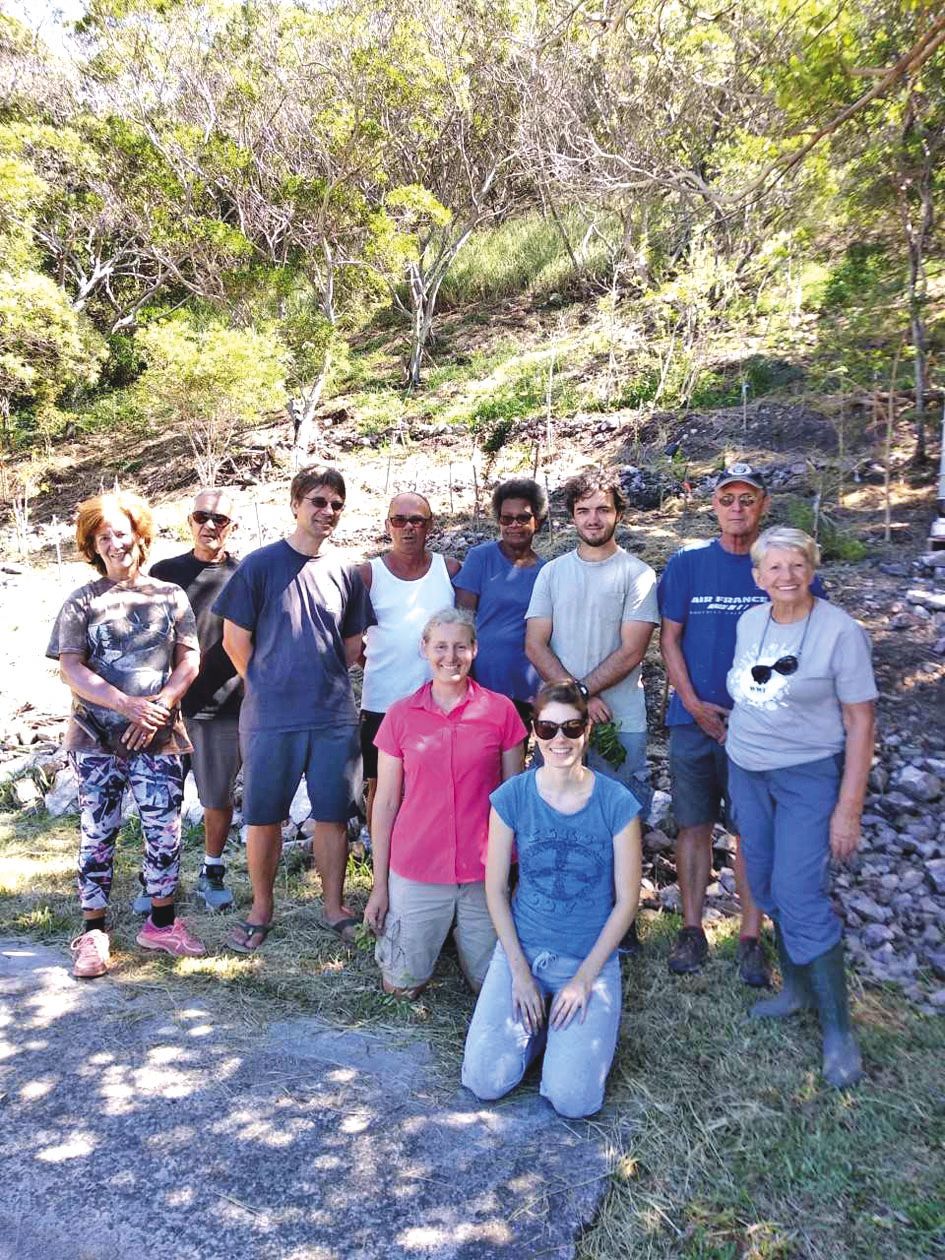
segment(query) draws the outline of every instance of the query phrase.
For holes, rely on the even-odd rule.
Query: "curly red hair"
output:
[[[129,520],[137,545],[139,567],[146,562],[154,537],[154,522],[150,505],[139,495],[125,490],[93,497],[82,502],[78,507],[76,525],[76,543],[80,554],[102,574],[106,573],[105,562],[96,552],[95,537],[107,515],[120,511]]]

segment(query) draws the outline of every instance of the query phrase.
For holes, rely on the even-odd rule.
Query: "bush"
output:
[[[867,547],[848,531],[841,529],[828,514],[820,512],[816,537],[821,549],[822,559],[826,561],[857,562],[867,555]],[[782,502],[774,514],[780,521],[814,536],[814,511],[811,503],[801,498],[792,497]]]

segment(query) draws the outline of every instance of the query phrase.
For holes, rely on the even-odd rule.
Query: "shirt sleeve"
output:
[[[454,588],[467,591],[477,595],[481,595],[483,574],[482,553],[478,547],[470,550],[460,570],[452,580]]]
[[[684,623],[687,619],[690,594],[685,580],[683,556],[677,552],[669,561],[659,581],[657,592],[658,606],[661,616],[678,623]]]
[[[819,575],[815,574],[810,585],[810,589],[811,593],[818,597],[829,601],[829,595],[825,586]]]
[[[186,646],[199,650],[199,643],[195,615],[186,594],[180,587],[176,585],[172,587],[171,599],[174,609],[175,636],[177,643]]]
[[[395,705],[385,714],[374,740],[375,747],[389,755],[403,760],[403,747],[402,743],[403,729],[399,708]]]
[[[212,612],[244,629],[251,631],[255,629],[258,618],[260,605],[257,577],[252,567],[244,560],[213,603]]]
[[[840,630],[831,656],[831,664],[834,676],[836,693],[840,702],[851,704],[877,699],[878,694],[871,661],[871,645],[866,631],[851,617]]]
[[[527,737],[528,732],[513,703],[505,696],[501,698],[506,701],[503,720],[502,749],[507,751],[517,746]]]
[[[347,571],[349,588],[340,629],[341,636],[346,639],[361,634],[368,628],[377,624],[377,621],[369,593],[359,572],[357,566],[351,565]]]
[[[609,796],[607,804],[607,817],[612,836],[616,835],[634,818],[641,814],[641,807],[634,794],[621,784],[613,780],[607,780]]]
[[[645,565],[630,584],[624,603],[622,618],[623,623],[643,621],[658,624],[660,619],[657,597],[656,576],[651,567]]]
[[[46,656],[52,659],[57,659],[64,653],[87,654],[89,645],[87,636],[88,622],[88,603],[81,598],[84,588],[72,593],[62,606],[54,624],[46,651]]]
[[[516,776],[501,785],[490,794],[490,803],[503,822],[514,831],[516,827],[516,821],[519,811],[517,807],[523,776]]]
[[[552,579],[553,563],[548,563],[540,569],[537,575],[526,614],[526,620],[532,618],[553,619]]]

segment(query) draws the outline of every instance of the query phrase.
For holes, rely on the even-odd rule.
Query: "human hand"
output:
[[[152,741],[154,734],[154,729],[149,726],[145,726],[139,723],[131,722],[121,735],[120,742],[131,752],[139,752],[144,750]]]
[[[727,732],[726,720],[729,712],[723,707],[710,702],[699,701],[689,709],[699,727],[710,737],[720,743],[724,743]]]
[[[542,1026],[545,1016],[545,1004],[543,995],[530,971],[523,969],[520,975],[513,973],[512,986],[513,1011],[515,1016],[520,1019],[529,1035],[535,1035]]]
[[[612,721],[612,712],[604,700],[599,696],[593,696],[588,699],[588,714],[591,721],[596,724],[601,723],[606,723]]]
[[[378,937],[382,936],[389,907],[389,897],[387,889],[375,884],[365,908],[363,918],[364,922],[371,931]]]
[[[591,995],[592,985],[578,972],[556,994],[552,1004],[549,1019],[552,1028],[562,1029],[568,1026],[576,1014],[579,1015],[579,1022],[583,1024],[586,1013],[586,1009]]]
[[[842,861],[852,855],[858,848],[861,836],[861,810],[837,803],[831,816],[829,829],[831,854],[835,860]]]
[[[168,722],[171,712],[171,708],[160,695],[143,697],[135,696],[125,696],[120,711],[134,725],[153,734],[156,730]]]

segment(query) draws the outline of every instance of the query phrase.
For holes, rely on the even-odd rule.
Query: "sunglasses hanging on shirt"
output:
[[[758,664],[753,665],[750,671],[752,679],[759,685],[766,685],[775,672],[782,676],[791,676],[797,671],[802,653],[815,603],[813,603],[807,615],[800,644],[796,653],[779,658],[770,665]],[[760,657],[772,618],[772,613],[770,607],[768,616],[756,656]]]

